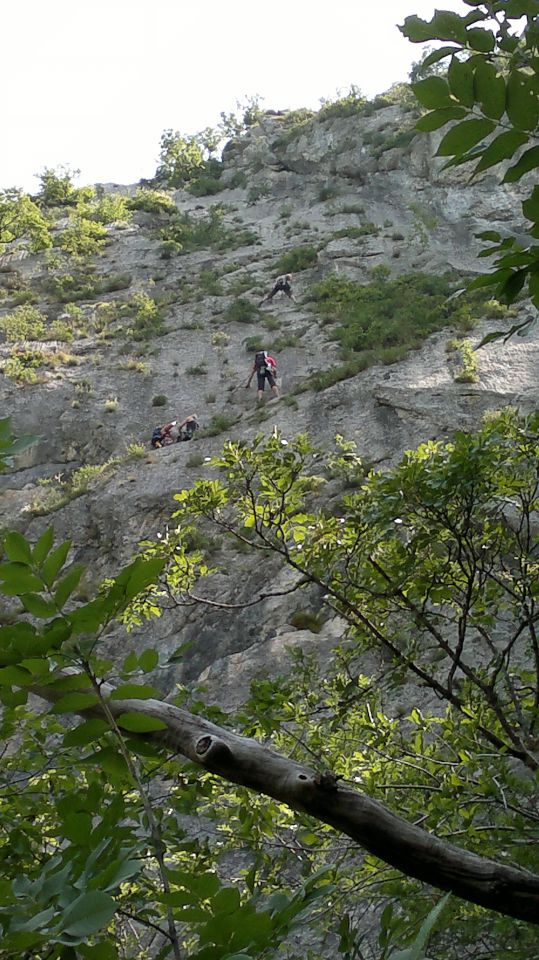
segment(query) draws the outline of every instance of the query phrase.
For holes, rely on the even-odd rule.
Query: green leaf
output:
[[[431,22],[432,28],[436,31],[434,35],[437,39],[444,40],[453,40],[463,44],[466,40],[467,34],[463,21],[459,15],[450,11],[440,11],[436,10]]]
[[[166,562],[164,558],[158,558],[144,559],[138,556],[135,561],[123,570],[119,576],[115,579],[115,584],[124,588],[126,599],[131,600],[156,581]]]
[[[491,31],[480,28],[471,27],[466,32],[466,42],[473,50],[482,53],[488,53],[493,51],[495,47],[495,39],[493,34]]]
[[[436,154],[440,156],[460,156],[469,150],[494,130],[495,125],[492,121],[484,119],[471,119],[458,124],[447,132],[440,145]]]
[[[539,5],[538,0],[506,0],[504,13],[506,17],[517,18],[524,16],[528,16],[535,17],[539,16]]]
[[[422,69],[428,68],[442,59],[448,56],[458,52],[459,48],[454,46],[444,46],[433,51],[423,60],[421,62]]]
[[[21,595],[21,601],[26,610],[34,616],[43,619],[49,619],[57,613],[56,605],[53,602],[44,600],[39,594],[31,593]]]
[[[532,78],[520,71],[514,70],[508,78],[506,92],[506,112],[511,123],[517,128],[530,131],[535,130],[539,120],[539,102],[533,86]]]
[[[54,596],[57,607],[62,608],[69,597],[78,585],[85,568],[84,564],[77,564],[58,582]]]
[[[503,133],[498,136],[488,145],[475,169],[474,173],[480,172],[512,156],[519,147],[528,140],[527,135],[519,131],[511,130]]]
[[[221,888],[219,877],[215,872],[208,870],[188,879],[186,883],[193,892],[197,895],[199,899],[203,900],[214,897]]]
[[[87,845],[92,831],[92,817],[90,813],[82,811],[69,811],[63,819],[63,829],[65,837],[71,842],[77,845]]]
[[[416,938],[411,946],[404,950],[392,951],[388,960],[425,960],[424,952],[427,946],[429,938],[440,915],[446,905],[450,895],[448,892],[440,901],[429,913],[423,922]]]
[[[42,564],[49,552],[54,542],[54,527],[50,527],[45,530],[33,548],[32,554],[34,562],[38,565]]]
[[[441,108],[433,111],[421,117],[416,123],[416,129],[423,132],[429,132],[439,128],[452,120],[460,119],[468,115],[464,107],[454,106]]]
[[[471,107],[475,104],[474,85],[474,70],[469,60],[461,61],[454,55],[449,66],[447,78],[451,92],[456,99],[466,107]]]
[[[527,219],[535,222],[539,222],[539,186],[535,186],[529,198],[523,202],[522,207],[523,212]]]
[[[63,741],[65,747],[82,746],[99,739],[110,729],[108,724],[104,719],[96,718],[92,718],[82,723],[66,733],[64,736]]]
[[[147,648],[142,652],[138,658],[138,663],[142,672],[149,672],[155,669],[159,662],[159,654],[154,648]]]
[[[474,235],[477,239],[481,239],[485,241],[497,243],[501,241],[501,235],[496,231],[483,231]]]
[[[70,638],[72,631],[71,625],[69,621],[63,617],[56,617],[53,621],[45,625],[43,632],[43,637],[47,651],[58,649],[64,642]]]
[[[131,732],[141,733],[167,729],[166,723],[154,717],[132,712],[122,713],[117,719],[117,722],[120,727]]]
[[[7,452],[9,456],[14,456],[20,454],[30,447],[36,444],[41,438],[40,436],[24,435],[14,440],[10,444]]]
[[[100,626],[112,616],[109,602],[107,597],[98,597],[66,615],[73,628],[74,633],[77,635],[84,633],[94,634]]]
[[[415,95],[421,104],[429,109],[453,106],[454,102],[451,98],[448,84],[446,80],[440,77],[430,77],[412,84],[412,89]]]
[[[211,899],[211,909],[214,914],[227,914],[235,912],[240,907],[240,895],[237,887],[224,887]]]
[[[74,691],[77,692],[86,691],[86,689],[91,688],[91,679],[85,674],[75,673],[64,676],[54,677],[53,686],[55,691],[65,693]]]
[[[55,913],[54,907],[51,906],[23,920],[15,919],[11,926],[11,930],[24,931],[33,931],[47,926]]]
[[[18,531],[9,531],[4,539],[4,546],[6,554],[9,560],[26,564],[32,564],[32,552],[30,546],[25,538]]]
[[[19,665],[30,672],[35,677],[43,678],[45,676],[49,674],[49,665],[46,659],[28,658],[21,661]]]
[[[8,685],[7,686],[16,685],[14,686],[26,685],[33,682],[33,679],[30,673],[16,666],[8,666],[0,669],[0,686]]]
[[[504,78],[498,74],[493,64],[486,60],[480,59],[475,68],[474,83],[475,98],[480,102],[483,113],[488,117],[498,120],[504,113],[506,102],[506,90]]]
[[[136,670],[138,666],[138,658],[136,652],[132,652],[124,659],[123,670],[126,673],[130,673]]]
[[[83,894],[76,899],[62,917],[61,921],[64,932],[74,937],[79,937],[83,940],[108,924],[116,911],[116,904],[110,896],[100,891],[92,891]]]
[[[9,707],[14,707],[26,704],[28,697],[27,692],[21,689],[14,690],[8,687],[0,688],[0,702]]]
[[[436,35],[431,26],[430,22],[425,21],[414,14],[405,18],[404,24],[398,28],[411,42],[424,42],[435,38]]]
[[[509,168],[505,174],[503,182],[509,183],[518,181],[523,175],[539,167],[539,146],[534,146],[523,153],[523,154],[516,164]]]
[[[69,540],[59,545],[53,552],[48,555],[41,568],[42,575],[49,589],[54,582],[60,570],[65,562],[71,546],[71,541]]]
[[[101,890],[106,892],[111,891],[122,883],[140,873],[143,865],[141,861],[132,859],[122,860],[117,859],[110,863],[104,871],[96,878],[96,882]]]
[[[129,770],[123,757],[118,751],[112,747],[105,747],[96,751],[82,761],[84,764],[94,766],[103,771],[111,778],[119,782],[131,782],[131,776]]]
[[[42,590],[44,584],[30,570],[26,564],[17,562],[11,562],[0,565],[0,577],[4,582],[0,588],[3,593],[7,595],[21,596],[23,594]]]
[[[119,955],[116,946],[110,942],[101,942],[90,945],[86,944],[78,944],[77,960],[80,956],[80,960],[118,960]],[[60,960],[64,960],[63,956]]]
[[[75,712],[92,707],[99,703],[99,699],[95,693],[82,693],[74,692],[66,695],[56,702],[51,709],[51,713],[56,714]]]
[[[122,684],[115,689],[111,695],[111,700],[128,699],[140,699],[159,698],[159,692],[153,686],[133,683],[131,684]]]
[[[528,271],[524,269],[513,271],[510,276],[500,284],[497,297],[507,303],[512,303],[517,298],[525,283]]]
[[[524,321],[514,325],[507,331],[495,331],[485,336],[480,342],[475,349],[477,350],[483,346],[498,339],[502,339],[505,344],[515,334],[519,337],[526,337],[532,328],[538,322],[536,317],[530,316]]]

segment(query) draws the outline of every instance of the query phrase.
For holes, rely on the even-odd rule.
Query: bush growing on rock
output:
[[[247,323],[256,323],[260,315],[259,308],[244,298],[239,298],[230,304],[224,312],[222,318],[224,322]]]
[[[483,313],[481,309],[485,296],[470,295],[448,299],[455,290],[455,280],[449,275],[438,277],[419,273],[403,275],[393,280],[388,279],[386,266],[382,264],[385,273],[365,284],[356,283],[345,278],[331,276],[314,287],[313,294],[324,324],[336,325],[331,334],[341,344],[345,352],[372,351],[381,359],[380,349],[401,347],[401,357],[408,350],[420,346],[429,335],[449,324],[465,330]]]
[[[275,263],[273,269],[276,274],[297,273],[316,265],[318,254],[318,250],[315,246],[309,245],[294,247],[281,256]]]
[[[0,317],[0,329],[3,330],[5,337],[8,342],[13,342],[23,340],[39,340],[44,338],[46,331],[46,318],[36,307],[26,304],[17,307],[13,312]]]
[[[127,206],[132,210],[138,210],[149,213],[173,213],[177,212],[177,208],[172,198],[162,191],[155,190],[145,187],[139,187],[136,192],[133,198],[127,199]]]

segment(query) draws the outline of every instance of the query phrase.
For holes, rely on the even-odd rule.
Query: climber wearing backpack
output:
[[[188,441],[192,439],[199,426],[198,418],[196,414],[187,416],[182,423],[178,427],[179,435],[178,433],[177,442]]]
[[[246,389],[249,388],[255,372],[257,376],[258,398],[260,402],[263,398],[266,378],[274,396],[278,398],[279,394],[276,382],[277,362],[266,351],[262,350],[255,354],[254,362],[250,376],[246,385]]]
[[[152,435],[151,442],[151,446],[155,449],[178,442],[191,440],[195,432],[199,427],[197,415],[189,415],[180,423],[176,420],[170,422],[155,428]]]
[[[292,274],[286,274],[280,276],[276,279],[272,290],[261,300],[259,306],[266,302],[270,302],[277,293],[282,292],[295,303],[296,302],[292,291]]]

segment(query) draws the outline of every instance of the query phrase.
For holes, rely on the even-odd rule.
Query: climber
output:
[[[198,418],[196,414],[187,416],[178,427],[179,434],[178,432],[177,442],[186,441],[191,440],[199,426]]]
[[[176,420],[170,422],[155,428],[152,435],[151,444],[154,449],[177,442],[191,440],[199,425],[197,415],[193,414],[188,416],[180,423]]]
[[[250,388],[251,381],[256,372],[258,391],[257,397],[260,402],[263,398],[265,386],[265,380],[267,379],[273,394],[278,399],[279,393],[276,383],[277,364],[274,358],[269,355],[266,350],[256,352],[250,376],[246,385],[246,389]]]
[[[292,274],[286,274],[280,276],[276,279],[272,290],[261,300],[259,306],[266,302],[270,302],[278,292],[284,292],[294,303],[296,302],[292,291]]]

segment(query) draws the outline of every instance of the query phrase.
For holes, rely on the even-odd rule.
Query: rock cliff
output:
[[[59,537],[73,540],[72,557],[89,565],[82,589],[88,591],[136,551],[138,542],[164,532],[175,492],[209,471],[207,463],[227,437],[247,439],[276,427],[286,435],[306,431],[319,443],[327,446],[337,432],[355,441],[364,460],[383,467],[396,462],[404,450],[430,438],[448,438],[454,430],[474,428],[485,412],[516,404],[526,410],[538,406],[539,335],[483,348],[478,355],[478,382],[458,382],[456,353],[446,348],[456,334],[450,322],[394,364],[375,364],[324,387],[311,378],[316,371],[330,371],[344,361],[331,324],[322,319],[312,292],[316,284],[332,276],[366,284],[373,276],[440,275],[451,270],[454,284],[483,268],[475,233],[491,227],[525,233],[517,187],[502,187],[493,175],[470,184],[461,169],[445,173],[435,154],[435,135],[414,135],[414,115],[399,105],[385,105],[365,116],[291,119],[289,115],[269,114],[224,150],[223,190],[216,195],[197,197],[182,189],[170,194],[179,213],[191,226],[208,224],[207,241],[179,251],[164,239],[171,214],[137,211],[129,224],[109,225],[107,243],[93,265],[93,290],[71,298],[79,310],[76,336],[68,343],[50,339],[53,323],[62,319],[70,295],[59,296],[50,256],[29,254],[23,245],[2,256],[0,318],[14,311],[17,291],[28,290],[49,324],[49,338],[37,343],[0,342],[2,412],[11,416],[16,433],[39,433],[40,440],[1,481],[1,525],[15,527],[36,538],[52,521]],[[290,623],[299,601],[291,599],[239,614],[178,610],[133,632],[128,643],[157,646],[165,658],[187,639],[192,644],[182,663],[160,673],[157,681],[168,691],[175,680],[202,680],[228,703],[238,702],[239,690],[259,671],[282,666],[287,644],[325,652],[340,632],[338,620],[326,619],[319,634],[297,629]],[[287,576],[275,561],[258,568],[247,556],[212,580],[216,596],[240,600],[262,585],[283,585]],[[256,407],[256,389],[244,390],[256,344],[269,348],[278,357],[283,399]],[[148,442],[155,424],[196,412],[204,428],[196,441],[152,451]],[[280,296],[259,311],[257,305],[289,253],[301,258],[307,261],[294,272],[295,304]],[[8,357],[25,350],[42,351],[49,358],[33,384],[8,376]],[[135,309],[137,293],[158,305],[160,320],[139,339],[122,317]],[[505,325],[506,318],[491,320],[486,309],[467,335],[474,344],[489,330]],[[104,192],[134,196],[137,187],[106,186]],[[71,480],[84,467],[102,468],[87,471],[76,487]],[[66,225],[57,219],[52,232],[59,233]],[[107,644],[114,650],[116,635],[111,632]]]

